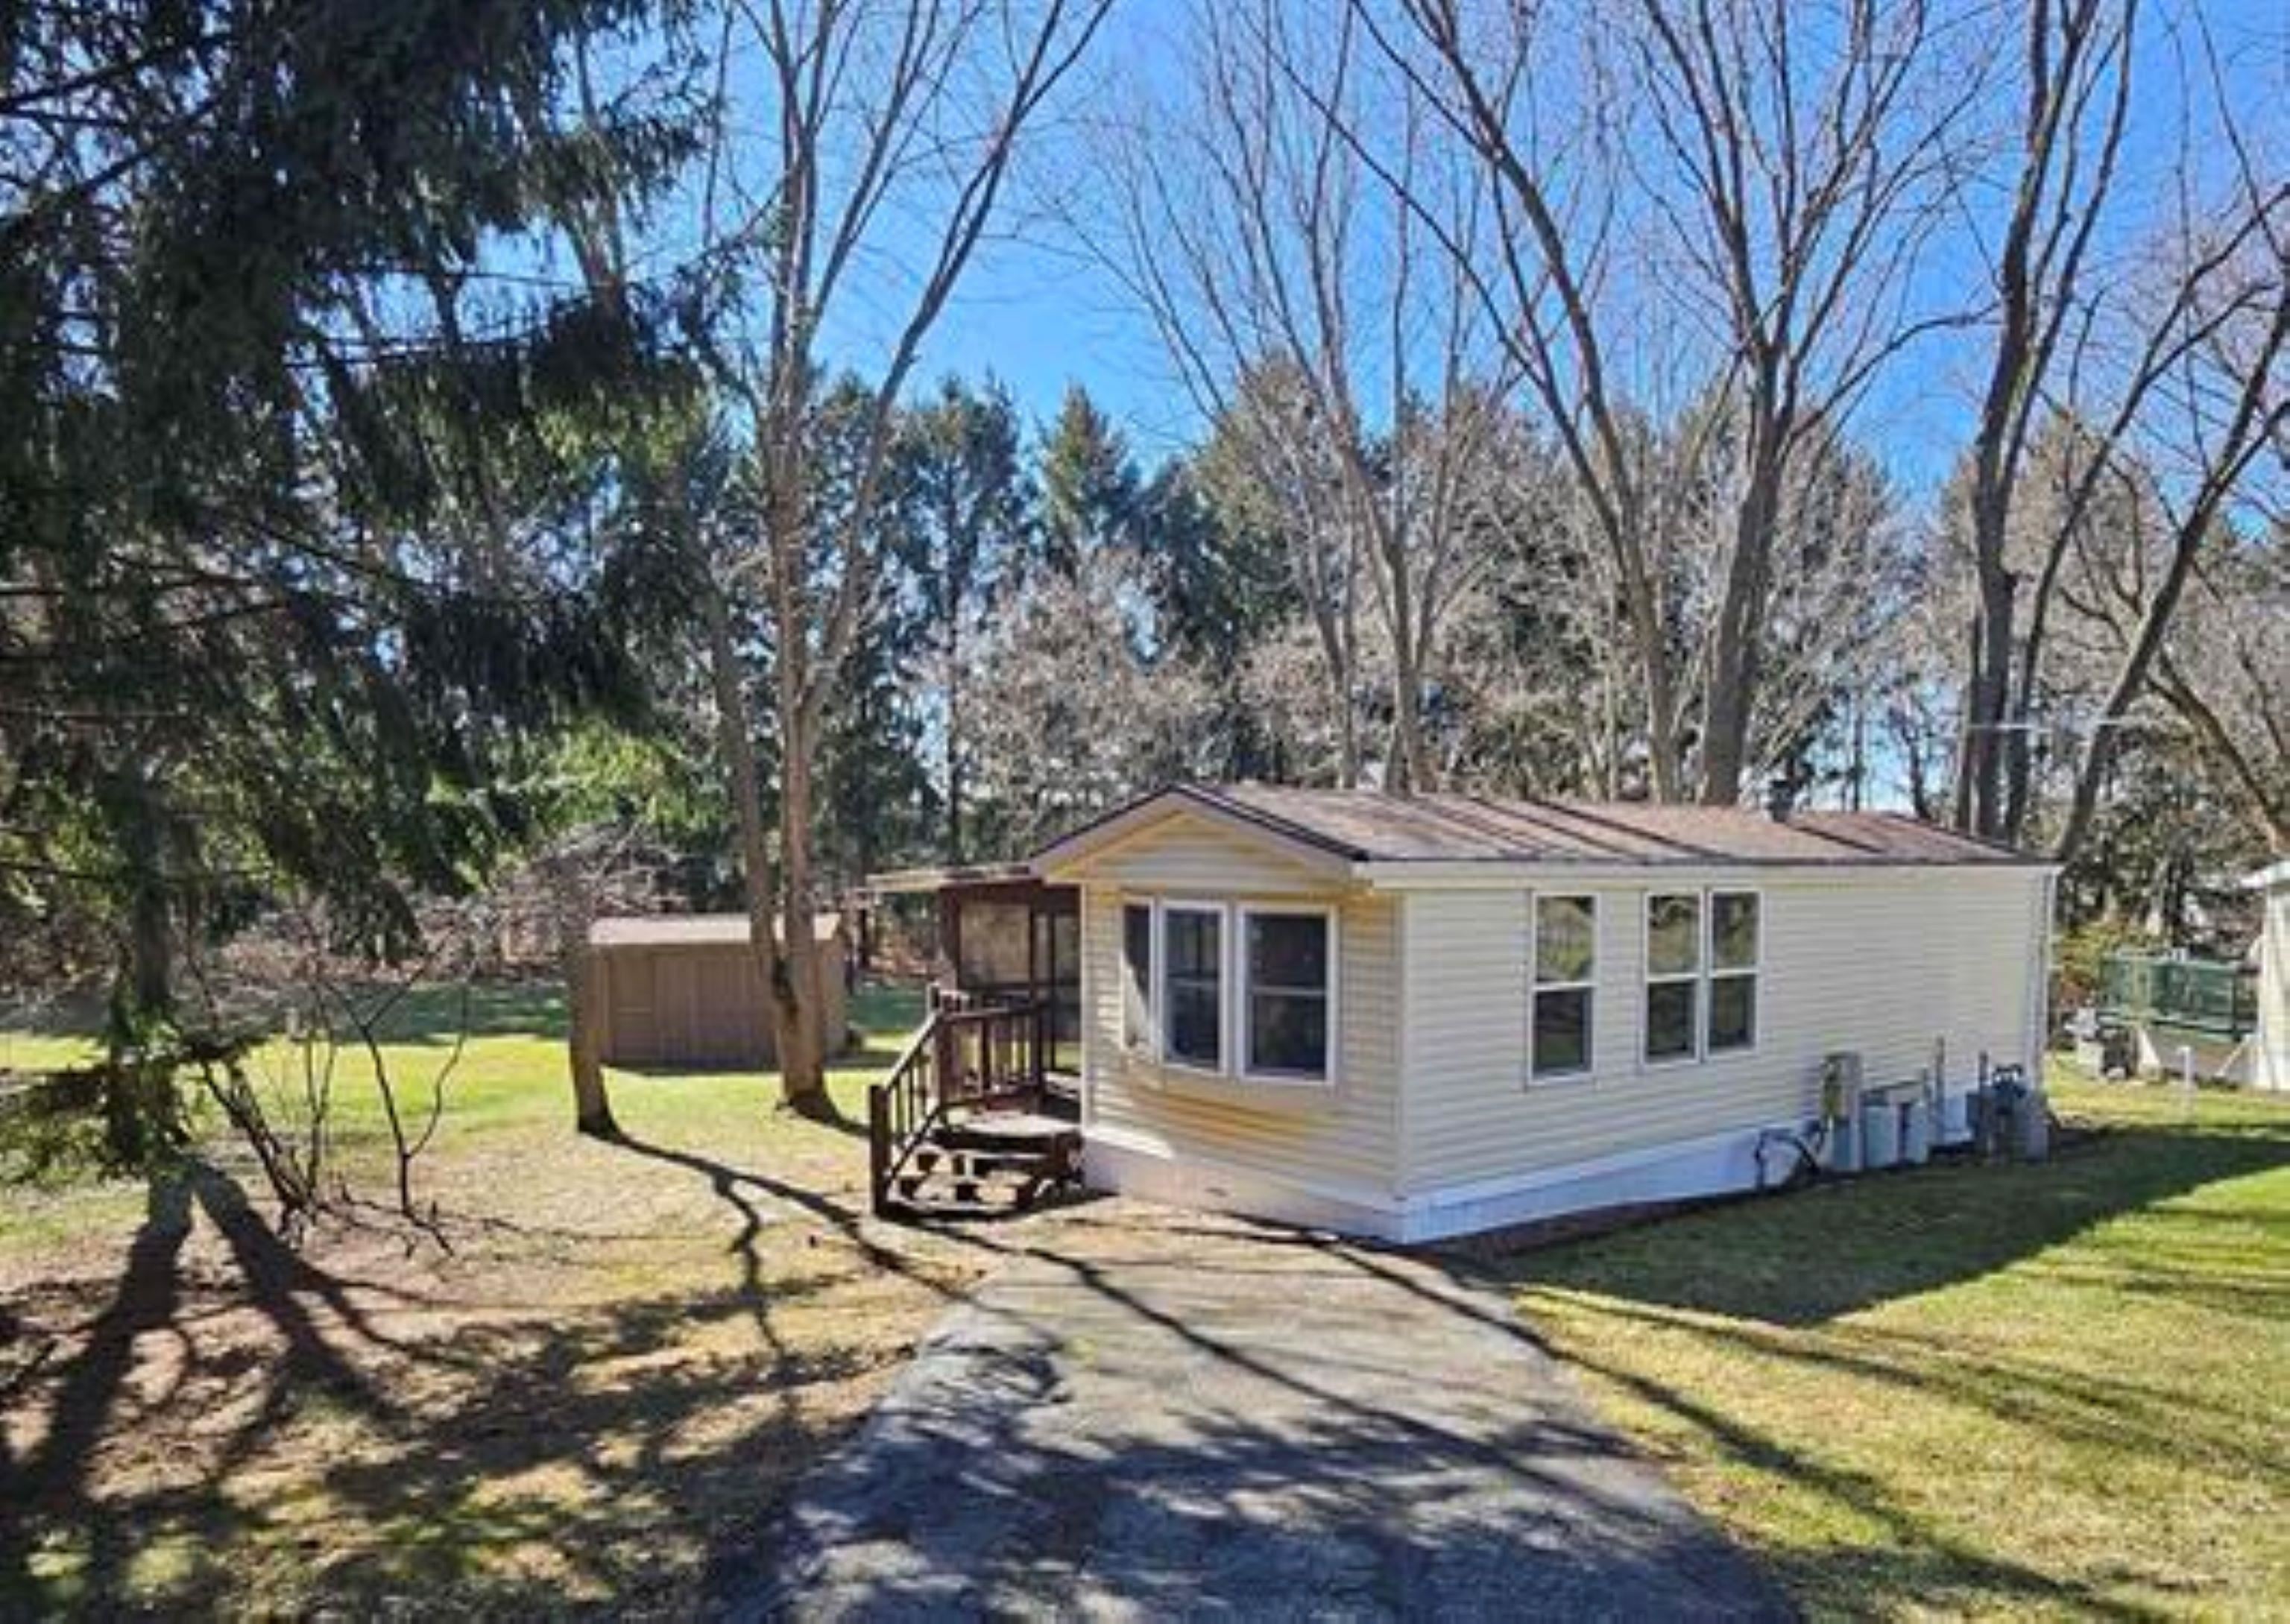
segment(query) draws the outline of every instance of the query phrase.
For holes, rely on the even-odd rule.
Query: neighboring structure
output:
[[[2261,1088],[2290,1090],[2290,860],[2284,860],[2252,876],[2246,884],[2262,897],[2262,924],[2258,944],[2258,984],[2256,1023],[2252,1049],[2250,1082]]]
[[[606,917],[595,922],[589,934],[600,1061],[613,1067],[662,1069],[758,1069],[775,1065],[774,1039],[765,994],[757,969],[748,919],[743,914]],[[833,1051],[843,1048],[847,1026],[845,938],[839,916],[821,914],[814,923],[827,990],[826,1028]]]
[[[2096,1016],[2096,1041],[2103,1069],[2118,1064],[2130,1076],[2193,1076],[2238,1084],[2253,1081],[2259,976],[2250,962],[2200,959],[2182,950],[2160,953],[2118,952],[2104,961]]]
[[[1852,1052],[1870,1087],[1915,1078],[1944,1044],[1953,1090],[1965,1091],[1981,1058],[2036,1066],[2043,1048],[2053,866],[1890,814],[1806,814],[1785,822],[1748,811],[1642,804],[1585,805],[1242,787],[1178,788],[1149,796],[1049,845],[1031,865],[1043,882],[1077,888],[1080,902],[1084,1133],[1088,1181],[1101,1188],[1405,1241],[1436,1238],[1575,1210],[1750,1188],[1758,1179],[1761,1132],[1803,1129],[1818,1111],[1825,1057]]]

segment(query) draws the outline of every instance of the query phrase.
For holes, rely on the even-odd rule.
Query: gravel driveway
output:
[[[1069,1215],[1042,1232],[936,1329],[861,1433],[800,1489],[783,1523],[775,1588],[734,1612],[810,1620],[1006,1617],[1169,1618],[1788,1617],[1780,1593],[1603,1427],[1496,1294],[1469,1286],[1421,1260],[1218,1220],[1158,1214],[1115,1202]]]

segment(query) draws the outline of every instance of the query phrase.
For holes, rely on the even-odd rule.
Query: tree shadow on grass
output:
[[[2207,1473],[2222,1483],[2261,1484],[2282,1470],[2262,1399],[2190,1383],[2172,1359],[2077,1357],[2072,1344],[2011,1334],[2015,1296],[1974,1299],[1961,1316],[1854,1316],[2010,1269],[2032,1313],[2065,1316],[2147,1299],[2230,1316],[2260,1339],[2290,1320],[2290,1280],[2272,1225],[2244,1225],[2245,1208],[2208,1189],[2290,1165],[2290,1116],[2239,1120],[2117,1128],[2078,1140],[2048,1164],[2007,1168],[1959,1164],[1862,1180],[1804,1194],[1735,1203],[1527,1254],[1466,1262],[1567,1317],[1566,1356],[1677,1428],[1688,1452],[1760,1481],[1727,1497],[1802,1496],[1811,1524],[1843,1529],[1818,1549],[1786,1545],[1776,1553],[1812,1594],[1859,1610],[1990,1610],[2019,1599],[2095,1615],[2149,1616],[2173,1540],[2126,1539],[2119,1555],[2082,1557],[2076,1572],[2038,1572],[2006,1556],[2022,1541],[1968,1533],[1966,1518],[1935,1513],[1929,1497],[1936,1465],[1918,1459],[1911,1440],[1866,1472],[1846,1466],[1857,1413],[1881,1428],[1922,1414],[1932,1427],[2017,1439],[2037,1458],[2113,1463],[2129,1479]],[[1817,1393],[1825,1407],[1819,1426],[1767,1426],[1750,1394]],[[2068,1485],[2062,1508],[2037,1489],[2038,1513],[2070,1519],[2082,1486]],[[1664,1337],[1679,1351],[1674,1365],[1632,1354]],[[1979,1333],[1982,1303],[2001,1334]]]
[[[108,1300],[77,1334],[77,1349],[51,1375],[25,1384],[44,1394],[47,1428],[37,1446],[0,1478],[0,1612],[65,1601],[97,1612],[121,1603],[127,1573],[148,1519],[190,1520],[212,1535],[236,1520],[220,1502],[179,1487],[151,1494],[132,1510],[95,1492],[97,1458],[105,1448],[125,1442],[126,1410],[143,1414],[177,1401],[189,1382],[222,1368],[198,1350],[195,1329],[212,1313],[191,1308],[191,1298],[212,1288],[186,1277],[182,1260],[195,1212],[204,1215],[223,1239],[248,1306],[265,1321],[283,1347],[266,1358],[261,1399],[218,1451],[218,1473],[245,1458],[297,1401],[316,1394],[352,1412],[386,1420],[392,1405],[344,1347],[393,1348],[351,1293],[383,1290],[324,1273],[284,1245],[254,1211],[234,1178],[208,1162],[194,1158],[149,1175],[146,1211]],[[171,1340],[180,1355],[172,1382],[155,1395],[135,1380],[147,1338]],[[60,1585],[34,1572],[42,1529],[70,1544]],[[323,1312],[340,1328],[331,1334],[317,1317]]]
[[[760,1244],[769,1223],[805,1210],[859,1238],[826,1199],[677,1152],[653,1152],[704,1178],[743,1212],[736,1279],[618,1299],[483,1309],[413,1334],[372,1317],[377,1305],[427,1311],[456,1306],[335,1275],[281,1244],[227,1172],[201,1163],[152,1182],[148,1212],[103,1301],[74,1324],[69,1298],[49,1296],[64,1355],[10,1391],[52,1420],[18,1456],[0,1432],[0,1617],[165,1610],[431,1607],[556,1614],[575,1606],[683,1612],[683,1594],[711,1564],[745,1559],[780,1492],[851,1420],[849,1387],[904,1359],[913,1332],[951,1287],[871,1245]],[[900,1262],[903,1279],[887,1295],[873,1257]],[[221,1244],[185,1252],[196,1219]]]
[[[2045,1164],[1987,1166],[1962,1161],[1817,1186],[1807,1191],[1734,1201],[1616,1234],[1493,1260],[1492,1271],[1517,1284],[1552,1286],[1782,1327],[1811,1327],[1890,1301],[1966,1282],[2022,1262],[2113,1219],[2168,1202],[2209,1185],[2290,1165],[2290,1115],[2278,1124],[2113,1127],[2075,1143]],[[2234,1282],[2243,1303],[2275,1316],[2290,1316],[2290,1278],[2277,1269]]]

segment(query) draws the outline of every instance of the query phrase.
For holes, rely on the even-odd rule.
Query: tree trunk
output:
[[[1357,788],[1361,774],[1361,757],[1354,702],[1352,672],[1345,639],[1334,611],[1316,598],[1311,602],[1311,612],[1317,642],[1337,713],[1340,788]]]
[[[1661,611],[1644,548],[1641,504],[1634,492],[1620,492],[1607,540],[1618,565],[1635,654],[1645,691],[1645,719],[1651,795],[1657,803],[1674,804],[1685,800],[1683,753],[1679,744],[1676,679],[1665,639]]]
[[[748,721],[745,688],[727,606],[719,589],[704,581],[701,588],[711,682],[717,713],[717,741],[728,770],[741,858],[743,888],[753,958],[771,1007],[775,1051],[784,1063],[787,1052],[786,980],[775,946],[775,885],[764,810],[760,772]]]
[[[568,996],[568,1050],[576,1112],[576,1131],[584,1135],[610,1140],[621,1135],[613,1111],[599,1053],[599,1006],[603,980],[600,963],[583,940],[586,927],[562,946],[560,955]]]
[[[1414,611],[1404,559],[1394,557],[1390,564],[1390,604],[1392,625],[1394,700],[1393,758],[1386,786],[1403,794],[1428,792],[1437,787],[1423,747],[1421,711],[1421,652],[1413,628]]]
[[[2238,746],[2216,711],[2182,675],[2166,650],[2159,653],[2154,671],[2155,692],[2195,732],[2198,748],[2209,756],[2238,791],[2271,854],[2290,854],[2290,777],[2270,774]]]
[[[778,1057],[784,1102],[801,1108],[815,1108],[825,1097],[824,1064],[829,1036],[824,1030],[824,995],[814,924],[816,908],[811,864],[810,836],[813,807],[813,757],[816,731],[800,712],[782,717],[782,734],[787,750],[781,774],[781,849],[782,860],[784,942]]]
[[[1733,548],[1710,661],[1703,732],[1700,799],[1707,805],[1731,806],[1740,803],[1748,761],[1771,550],[1779,515],[1782,470],[1776,442],[1780,430],[1768,423],[1754,426],[1748,483],[1736,514]]]
[[[2064,866],[2077,856],[2096,814],[2100,794],[2117,756],[2122,724],[2147,686],[2150,669],[2157,657],[2212,513],[2207,505],[2198,510],[2200,517],[2181,529],[2168,570],[2143,615],[2113,684],[2078,775],[2068,820],[2053,852],[2054,860]]]
[[[960,666],[959,601],[949,607],[947,648],[945,768],[947,783],[946,816],[946,860],[950,864],[960,865],[964,860],[962,757],[961,739],[963,716]]]
[[[2003,824],[2004,737],[2010,697],[2016,578],[2004,564],[2000,530],[2003,521],[1999,497],[1992,516],[1974,516],[1979,603],[1965,723],[1957,822],[1967,831],[1989,837],[1999,837]],[[1992,540],[1985,532],[1991,524],[1999,532]]]

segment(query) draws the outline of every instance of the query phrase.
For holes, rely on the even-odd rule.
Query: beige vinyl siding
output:
[[[1598,902],[1593,1069],[1586,1076],[1526,1084],[1530,889],[1413,892],[1405,899],[1407,1052],[1403,1186],[1409,1194],[1526,1173],[1790,1119],[1814,1108],[1822,1057],[1837,1049],[1861,1052],[1870,1084],[1911,1078],[1931,1060],[1935,1037],[1947,1039],[1951,1077],[1967,1076],[1982,1048],[1999,1060],[2022,1060],[2032,1025],[2028,988],[2043,926],[2040,871],[1926,869],[1800,875],[1716,871],[1591,884],[1551,877],[1550,894],[1595,894]],[[1645,899],[1653,891],[1753,889],[1762,896],[1757,1047],[1709,1060],[1648,1067],[1643,1060]]]
[[[1218,1164],[1277,1179],[1308,1190],[1388,1199],[1397,1177],[1397,1088],[1400,1030],[1398,903],[1358,892],[1269,845],[1203,820],[1180,815],[1058,876],[1083,884],[1084,1027],[1088,1126],[1092,1133],[1147,1154]],[[1121,1043],[1121,909],[1125,898],[1237,905],[1309,905],[1333,909],[1337,936],[1335,1082],[1329,1087],[1197,1078],[1127,1052]]]
[[[1213,898],[1299,895],[1346,888],[1348,880],[1333,876],[1328,869],[1291,856],[1277,844],[1195,814],[1171,816],[1085,860],[1073,875],[1055,877],[1085,879],[1088,883],[1139,888],[1168,896]]]

